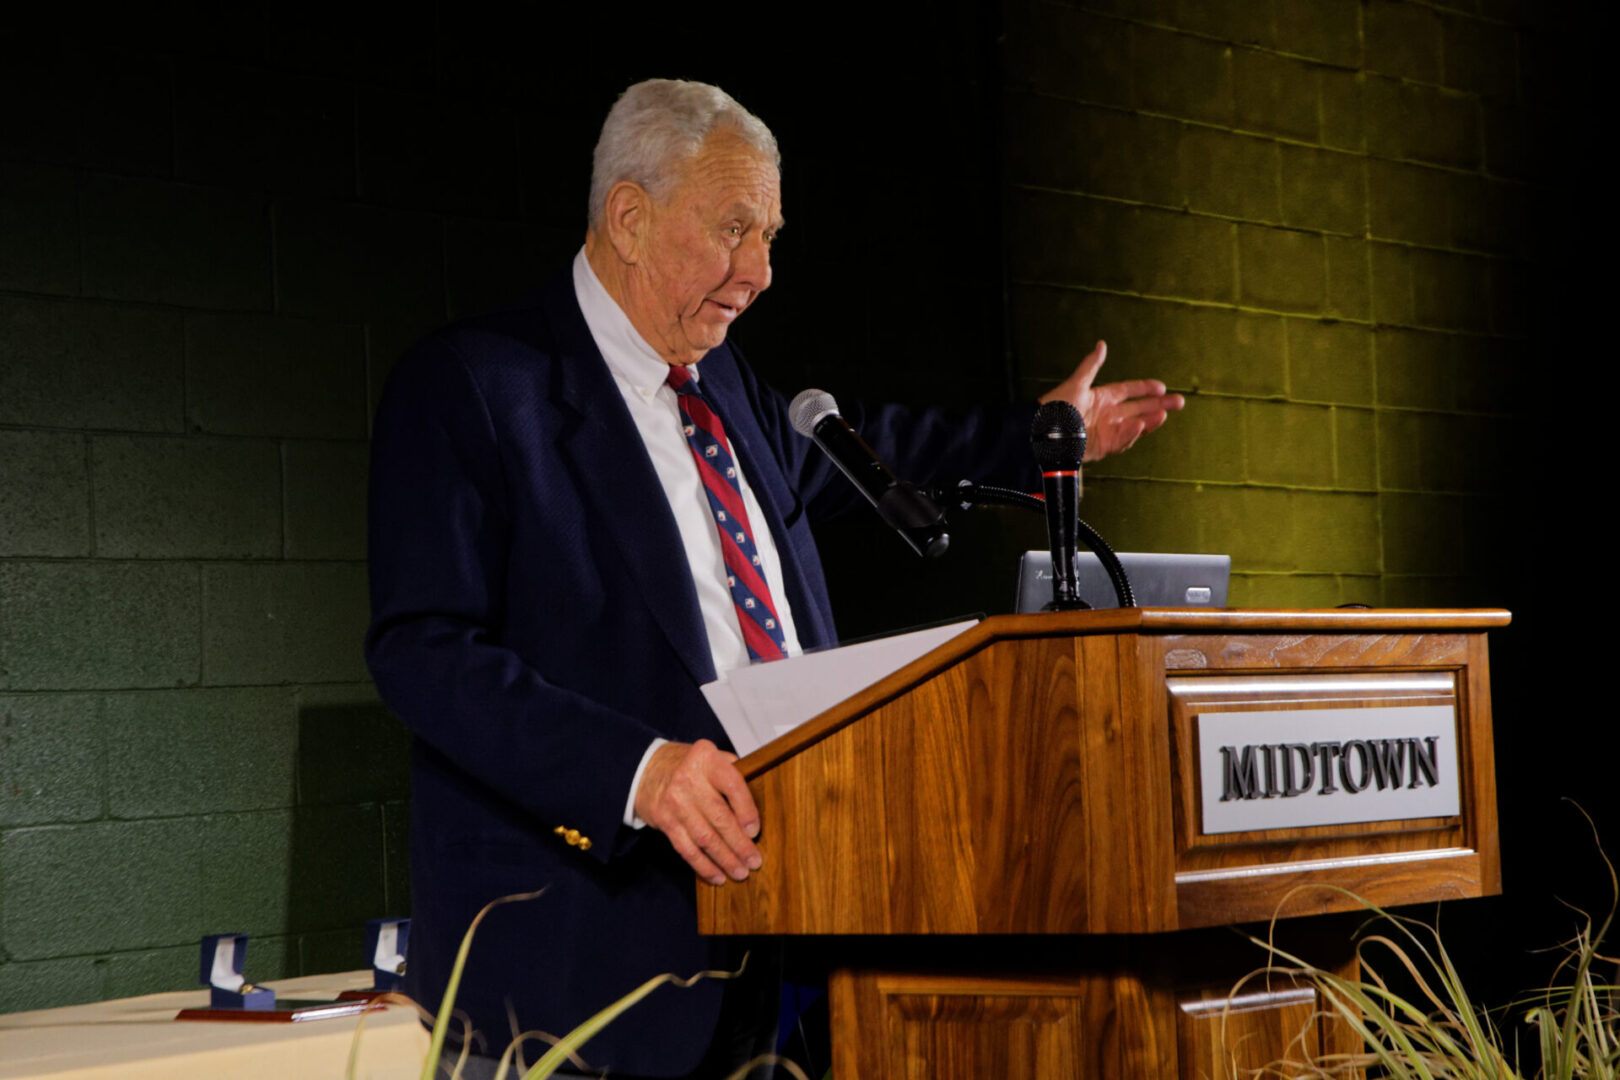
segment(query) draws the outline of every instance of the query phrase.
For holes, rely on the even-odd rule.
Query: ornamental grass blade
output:
[[[523,1080],[543,1080],[551,1075],[575,1054],[582,1045],[631,1007],[639,1002],[660,986],[671,984],[686,989],[705,978],[731,979],[739,976],[746,969],[747,957],[746,953],[742,964],[736,972],[713,970],[703,971],[684,979],[671,973],[666,973],[652,978],[592,1016],[564,1036],[524,1075]]]
[[[454,1010],[454,1003],[475,932],[481,921],[496,907],[505,903],[532,900],[547,891],[543,888],[531,892],[500,897],[487,903],[473,919],[464,935],[453,965],[441,1005],[433,1026],[428,1053],[424,1060],[420,1080],[433,1080],[442,1052],[448,1026]],[[463,1043],[463,1061],[471,1038]]]
[[[802,1068],[792,1061],[777,1054],[767,1053],[758,1056],[737,1069],[727,1076],[725,1080],[746,1080],[756,1068],[762,1065],[774,1065],[786,1070],[796,1080],[809,1080]]]

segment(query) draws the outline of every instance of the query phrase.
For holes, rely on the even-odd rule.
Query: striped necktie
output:
[[[721,420],[702,395],[686,366],[672,365],[666,381],[676,391],[685,436],[693,454],[720,537],[729,587],[750,659],[766,661],[785,657],[784,637],[755,544],[741,492],[738,468]]]

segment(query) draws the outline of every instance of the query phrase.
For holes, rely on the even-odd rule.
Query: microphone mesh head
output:
[[[801,391],[790,403],[790,420],[795,430],[800,434],[807,437],[811,436],[817,423],[828,414],[838,414],[838,407],[833,396],[824,391],[812,388]]]
[[[1073,405],[1065,401],[1052,401],[1042,404],[1038,409],[1031,427],[1032,448],[1038,463],[1043,471],[1079,468],[1084,456],[1086,437],[1084,423],[1080,413]]]

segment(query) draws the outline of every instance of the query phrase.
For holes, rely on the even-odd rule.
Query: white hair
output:
[[[661,198],[680,173],[680,167],[696,153],[707,136],[717,128],[729,128],[780,167],[780,153],[775,138],[765,124],[717,86],[684,80],[649,79],[630,86],[617,98],[604,123],[594,151],[588,223],[594,228],[600,224],[609,191],[620,181],[634,181],[656,198]]]

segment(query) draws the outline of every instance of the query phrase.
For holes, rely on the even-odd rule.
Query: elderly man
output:
[[[757,381],[726,338],[731,324],[771,283],[770,248],[782,223],[776,142],[764,125],[716,87],[656,79],[629,88],[610,111],[595,152],[587,242],[567,272],[515,306],[438,332],[399,361],[377,415],[372,469],[370,665],[382,695],[417,735],[413,765],[411,994],[430,1006],[441,996],[461,933],[490,898],[548,886],[540,900],[498,908],[479,930],[458,1001],[498,1055],[513,1025],[561,1034],[653,974],[735,966],[739,949],[694,933],[694,874],[717,887],[760,866],[757,811],[699,686],[737,667],[837,641],[809,522],[857,506],[859,497],[810,443],[790,430],[783,398]],[[587,1045],[588,1059],[618,1076],[720,1075],[770,1040],[775,988],[742,982],[662,990]],[[1027,435],[1032,403],[959,419],[892,407],[845,412],[875,450],[913,477],[1031,480]],[[1154,380],[1095,387],[1101,344],[1053,394],[1072,400],[1088,419],[1091,457],[1127,447],[1182,403]]]

